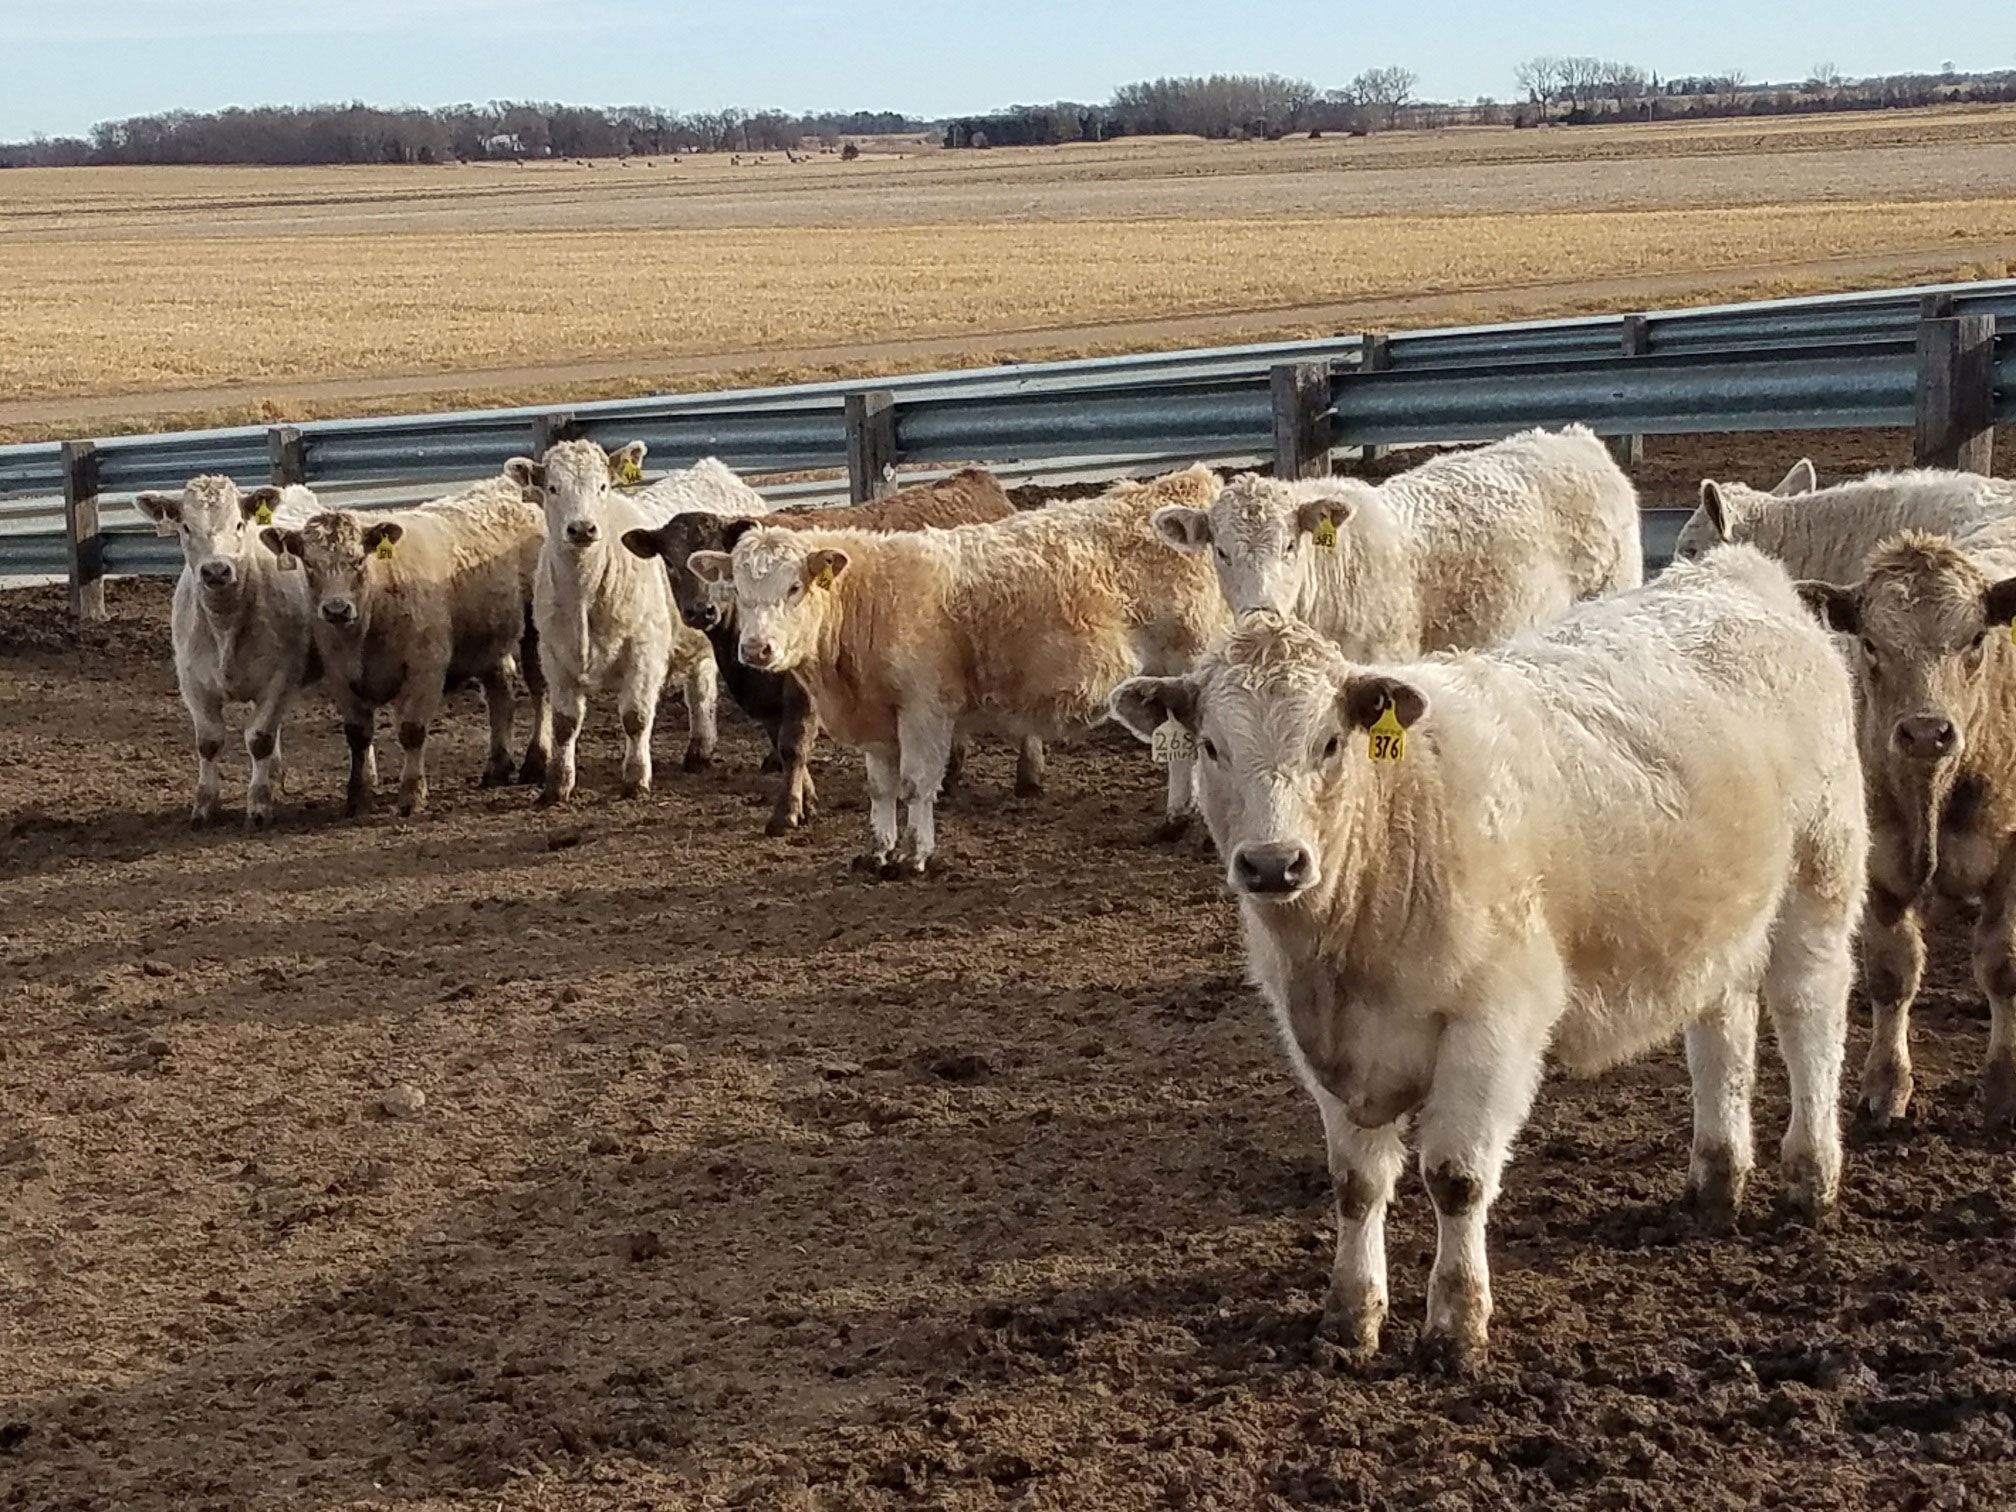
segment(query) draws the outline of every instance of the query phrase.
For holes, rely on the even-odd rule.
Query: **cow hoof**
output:
[[[245,824],[248,832],[257,832],[262,831],[269,827],[272,821],[271,813],[258,811],[249,811],[246,816]]]
[[[1785,1186],[1781,1202],[1784,1212],[1795,1222],[1817,1228],[1825,1224],[1835,1205],[1837,1182],[1828,1178],[1816,1162],[1809,1159],[1788,1161],[1785,1172]]]
[[[625,781],[619,791],[624,799],[635,799],[649,796],[651,790],[649,784],[637,781]]]
[[[774,752],[765,756],[759,764],[759,774],[776,774],[782,771],[782,763]]]
[[[765,827],[765,835],[775,838],[787,835],[798,827],[798,821],[787,814],[773,814]]]
[[[1174,844],[1180,842],[1189,832],[1191,822],[1188,815],[1166,818],[1152,833],[1152,842],[1158,844]]]
[[[1465,1340],[1448,1333],[1423,1331],[1412,1353],[1416,1369],[1422,1373],[1456,1379],[1472,1378],[1480,1373],[1487,1359],[1487,1350],[1483,1340]]]
[[[192,830],[200,830],[209,826],[215,818],[215,811],[208,809],[199,809],[192,811],[189,822]]]
[[[879,876],[886,881],[905,881],[914,880],[925,876],[927,868],[926,862],[915,858],[902,858],[886,861],[880,869]]]
[[[547,760],[544,755],[536,752],[528,752],[516,773],[516,784],[523,786],[541,786],[545,783],[547,768]]]
[[[1907,1115],[1914,1089],[1914,1078],[1908,1069],[1879,1071],[1865,1078],[1856,1113],[1856,1121],[1869,1131],[1882,1132]]]
[[[479,786],[486,789],[512,785],[515,778],[514,768],[508,763],[501,765],[490,765],[485,767],[479,780]]]
[[[852,871],[863,875],[879,877],[883,875],[885,867],[891,864],[888,857],[881,854],[870,852],[855,856],[850,863]]]
[[[1327,1296],[1318,1329],[1319,1337],[1331,1343],[1348,1361],[1364,1362],[1377,1355],[1387,1308],[1364,1298],[1349,1298],[1333,1288]]]
[[[1031,799],[1043,796],[1047,790],[1043,780],[1018,777],[1013,784],[1013,795],[1019,798]]]
[[[682,767],[687,773],[698,773],[708,771],[713,766],[713,757],[711,752],[688,750],[683,758]]]
[[[1998,1059],[1984,1068],[1981,1085],[1983,1100],[1985,1126],[1992,1131],[2006,1131],[2016,1127],[2016,1064]]]
[[[535,800],[535,806],[541,808],[549,808],[558,806],[565,802],[566,796],[558,788],[550,786],[543,789]]]

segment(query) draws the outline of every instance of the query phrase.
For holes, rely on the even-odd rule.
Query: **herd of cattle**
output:
[[[770,735],[781,777],[771,833],[807,822],[816,806],[807,758],[820,729],[865,757],[872,842],[861,864],[887,877],[924,874],[935,848],[937,798],[974,733],[1020,741],[1017,789],[1041,787],[1045,745],[1115,718],[1167,765],[1167,833],[1201,811],[1241,907],[1249,959],[1325,1128],[1339,1228],[1325,1323],[1349,1348],[1375,1350],[1388,1306],[1383,1227],[1411,1126],[1439,1224],[1423,1342],[1462,1365],[1482,1353],[1490,1307],[1484,1221],[1547,1058],[1589,1073],[1684,1034],[1696,1113],[1686,1195],[1711,1222],[1733,1220],[1749,1170],[1758,999],[1769,1007],[1792,1093],[1782,1159],[1788,1205],[1816,1218],[1835,1202],[1842,1164],[1837,1099],[1857,929],[1876,1023],[1860,1107],[1877,1124],[1902,1116],[1912,1093],[1907,1016],[1924,967],[1921,916],[1972,907],[1976,975],[1993,1008],[1982,1094],[1991,1124],[2016,1122],[2016,636],[2016,486],[1964,474],[1895,472],[1823,489],[1803,462],[1772,493],[1706,482],[1673,567],[1644,585],[1635,488],[1593,433],[1575,426],[1436,457],[1387,481],[1230,479],[1200,466],[1084,500],[1018,512],[988,473],[969,471],[848,510],[778,511],[716,460],[641,485],[644,449],[568,440],[454,496],[392,515],[320,509],[306,488],[241,490],[219,476],[138,503],[186,554],[173,612],[175,663],[200,755],[194,819],[217,816],[226,702],[249,700],[250,822],[269,819],[285,711],[318,679],[337,703],[350,748],[348,812],[371,805],[377,709],[396,711],[402,813],[426,802],[425,741],[446,689],[480,682],[492,724],[485,783],[536,782],[549,804],[568,800],[588,694],[613,694],[624,737],[623,791],[650,788],[653,715],[668,676],[685,687],[688,769],[707,765],[716,745],[716,677]],[[514,669],[536,702],[530,746],[512,759]]]

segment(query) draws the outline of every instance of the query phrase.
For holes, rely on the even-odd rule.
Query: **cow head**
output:
[[[347,511],[319,512],[297,530],[266,526],[259,535],[264,545],[277,556],[295,558],[306,571],[310,602],[322,626],[346,638],[361,639],[368,630],[373,579],[385,572],[405,529],[395,520],[362,518]]]
[[[1338,533],[1347,525],[1356,507],[1350,480],[1335,480],[1314,487],[1255,476],[1241,476],[1225,484],[1207,510],[1173,505],[1155,511],[1151,525],[1166,544],[1185,552],[1211,554],[1223,595],[1235,614],[1258,609],[1290,614],[1304,591],[1316,552],[1337,547]]]
[[[1858,637],[1859,713],[1865,757],[1905,779],[1905,787],[1928,783],[1965,753],[1970,732],[1994,715],[1989,690],[1991,675],[2013,655],[2006,628],[2016,613],[2016,577],[1993,583],[1945,537],[1907,532],[1881,544],[1869,557],[1863,580],[1852,587],[1808,581],[1798,585],[1802,597],[1833,631]]]
[[[739,626],[738,655],[746,665],[763,671],[786,672],[806,661],[813,653],[833,593],[850,563],[846,551],[817,545],[817,536],[758,526],[742,532],[731,551],[701,551],[690,557],[690,569],[705,583],[731,585]]]
[[[1817,487],[1817,474],[1811,460],[1801,458],[1768,494],[1739,482],[1701,481],[1699,505],[1682,527],[1676,540],[1675,557],[1682,559],[1696,559],[1718,545],[1747,541],[1758,513],[1772,498],[1785,498],[1813,492]]]
[[[1384,763],[1371,760],[1369,741],[1375,726],[1390,720],[1404,734],[1427,714],[1427,694],[1409,682],[1355,668],[1330,641],[1298,622],[1263,610],[1242,616],[1231,634],[1184,677],[1140,677],[1121,684],[1112,697],[1113,716],[1145,742],[1170,719],[1185,727],[1195,741],[1197,802],[1227,867],[1227,886],[1244,898],[1265,903],[1289,902],[1325,889],[1342,857],[1324,855],[1326,818],[1346,811],[1353,794],[1383,780]]]
[[[576,553],[590,552],[604,540],[609,530],[608,503],[618,486],[639,481],[646,448],[644,442],[633,442],[611,454],[590,440],[566,440],[552,445],[537,464],[519,457],[507,465],[507,473],[528,490],[539,490],[545,515],[547,541],[560,550]]]
[[[134,502],[139,511],[156,525],[157,533],[178,536],[187,569],[193,573],[200,588],[212,597],[231,593],[242,582],[258,551],[256,532],[281,501],[281,489],[269,486],[241,492],[232,479],[217,474],[193,477],[179,494],[153,492],[140,494]]]
[[[726,519],[716,514],[694,511],[678,514],[654,530],[633,529],[623,534],[623,546],[641,558],[662,557],[669,572],[673,591],[681,616],[690,627],[705,632],[725,623],[733,616],[732,584],[703,580],[690,566],[690,558],[699,553],[726,554],[743,533],[755,527],[756,521]]]

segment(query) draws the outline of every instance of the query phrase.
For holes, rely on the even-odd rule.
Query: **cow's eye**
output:
[[[804,595],[805,589],[802,583],[792,584],[787,593],[787,600],[794,601]]]
[[[1322,754],[1325,761],[1333,760],[1337,757],[1342,748],[1341,738],[1334,734],[1326,742]]]
[[[1229,564],[1229,554],[1223,547],[1214,548],[1216,559],[1221,563]]]
[[[1202,738],[1199,743],[1200,750],[1206,759],[1214,762],[1219,759],[1219,752],[1214,743],[1207,738]]]

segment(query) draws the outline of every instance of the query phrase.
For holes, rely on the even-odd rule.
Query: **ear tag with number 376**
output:
[[[376,547],[375,552],[376,557],[381,560],[391,560],[394,554],[394,543],[390,538],[380,540]]]
[[[1389,705],[1378,719],[1370,728],[1368,738],[1368,756],[1374,762],[1398,762],[1404,757],[1406,735],[1393,706]]]
[[[1322,549],[1334,549],[1337,541],[1337,526],[1335,520],[1325,517],[1312,533],[1313,544]]]

